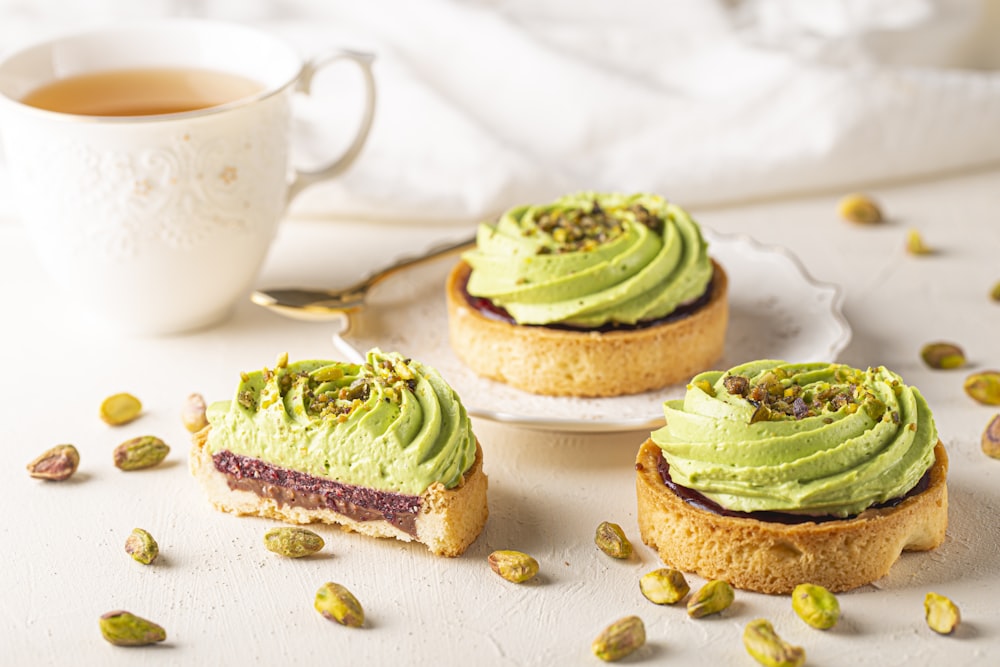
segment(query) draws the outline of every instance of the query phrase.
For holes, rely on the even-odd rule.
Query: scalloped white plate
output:
[[[448,257],[394,275],[374,289],[364,310],[352,316],[347,342],[359,351],[375,347],[399,352],[435,367],[454,388],[472,416],[536,429],[598,432],[651,429],[663,424],[662,401],[683,396],[685,383],[638,395],[610,398],[570,398],[533,395],[475,375],[455,357],[449,345],[444,281],[456,258]],[[835,361],[851,339],[851,329],[842,313],[842,294],[838,287],[814,280],[794,254],[783,248],[763,245],[747,236],[726,235],[704,230],[711,255],[724,266],[729,276],[729,321],[724,356],[715,366],[722,369],[755,359],[780,359],[792,362]]]

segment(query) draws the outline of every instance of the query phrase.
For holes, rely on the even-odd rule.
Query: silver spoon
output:
[[[348,323],[343,332],[349,327],[349,318],[346,314],[359,310],[363,307],[368,292],[375,285],[396,272],[469,247],[475,242],[475,238],[468,238],[461,241],[435,246],[420,255],[401,258],[392,264],[371,274],[357,283],[343,288],[326,290],[322,289],[288,288],[266,289],[253,292],[251,299],[255,304],[271,309],[283,315],[297,319],[316,320],[347,319]]]

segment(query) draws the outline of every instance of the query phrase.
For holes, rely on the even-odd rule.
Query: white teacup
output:
[[[240,25],[190,20],[162,21],[122,25],[62,38],[19,51],[0,62],[0,129],[17,206],[45,268],[76,302],[121,332],[144,334],[166,334],[199,328],[224,320],[250,289],[290,199],[310,184],[339,174],[356,158],[368,134],[374,112],[375,94],[370,55],[340,50],[304,63],[287,44],[266,33]],[[110,70],[158,70],[187,67],[237,75],[259,83],[257,92],[214,106],[178,113],[125,116],[83,115],[33,107],[21,101],[32,91],[58,80]],[[340,158],[313,172],[296,171],[290,166],[291,102],[294,91],[308,92],[315,71],[343,58],[359,65],[364,79],[366,105],[356,137]]]

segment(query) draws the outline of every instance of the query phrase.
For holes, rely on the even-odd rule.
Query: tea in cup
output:
[[[167,334],[205,327],[225,319],[250,290],[290,200],[305,187],[341,173],[356,159],[367,137],[374,114],[375,94],[370,55],[340,49],[304,63],[290,46],[268,33],[240,25],[194,20],[161,21],[113,26],[57,39],[13,53],[0,64],[0,133],[19,214],[45,268],[72,300],[122,333]],[[308,93],[314,72],[341,59],[356,64],[363,74],[365,107],[356,135],[341,157],[314,171],[295,171],[290,159],[293,94]]]

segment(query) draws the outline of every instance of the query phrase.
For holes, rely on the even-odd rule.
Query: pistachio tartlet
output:
[[[728,317],[727,277],[722,267],[710,258],[700,228],[684,210],[656,195],[579,193],[540,206],[521,206],[505,212],[496,223],[479,225],[476,248],[467,252],[450,273],[446,287],[451,345],[459,358],[477,374],[536,394],[602,397],[639,393],[682,381],[712,365],[722,354]]]
[[[639,529],[644,542],[655,549],[667,564],[712,579],[725,579],[736,587],[766,593],[789,593],[800,583],[816,584],[837,592],[865,585],[887,574],[902,552],[930,550],[943,543],[947,521],[947,458],[928,405],[918,390],[882,366],[864,371],[843,365],[822,363],[790,364],[778,361],[756,361],[724,371],[697,374],[688,386],[684,399],[664,402],[666,426],[654,432],[639,450],[636,466]]]
[[[299,524],[318,522],[336,524],[365,535],[420,541],[437,555],[459,556],[479,535],[487,519],[487,479],[482,469],[482,450],[472,431],[470,419],[458,396],[434,369],[398,354],[369,350],[364,365],[316,359],[289,363],[283,357],[275,367],[243,374],[233,400],[213,403],[207,409],[208,426],[195,434],[189,467],[217,509],[241,515],[256,515]]]

